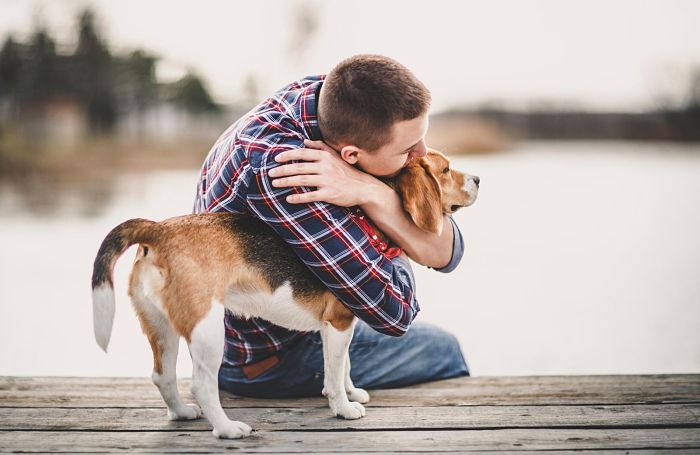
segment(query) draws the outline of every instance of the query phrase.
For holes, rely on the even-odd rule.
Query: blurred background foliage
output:
[[[87,9],[79,13],[76,23],[76,45],[72,47],[58,43],[44,27],[37,26],[26,41],[20,41],[11,35],[5,36],[0,54],[0,178],[20,177],[27,172],[60,172],[62,163],[74,170],[87,172],[102,163],[107,168],[121,162],[120,157],[149,163],[145,167],[165,165],[191,165],[201,158],[203,142],[213,140],[230,117],[231,111],[214,101],[203,79],[192,70],[171,83],[157,80],[155,71],[159,58],[140,48],[124,53],[113,53],[101,32],[94,11]],[[181,149],[167,153],[164,148],[178,142]],[[76,154],[80,156],[84,167],[72,160]]]
[[[69,168],[71,175],[95,176],[117,167],[143,169],[197,166],[214,140],[228,125],[267,95],[261,87],[260,75],[253,72],[248,74],[235,102],[221,103],[210,93],[206,80],[190,67],[176,80],[159,81],[156,69],[163,59],[145,49],[113,51],[102,30],[100,20],[91,8],[77,12],[73,37],[68,43],[59,43],[39,20],[24,40],[7,33],[0,51],[0,179],[14,181],[31,172],[50,173],[55,178]],[[688,83],[680,100],[659,98],[651,110],[624,112],[597,112],[560,103],[529,104],[524,108],[496,102],[454,107],[433,114],[428,138],[430,145],[451,154],[495,152],[512,148],[516,142],[532,140],[595,140],[700,141],[700,66],[682,79]],[[302,62],[321,25],[318,12],[310,3],[298,3],[290,20],[290,29],[285,54],[290,62]]]
[[[0,95],[5,113],[4,122],[19,121],[23,116],[49,110],[54,106],[73,106],[85,115],[86,125],[90,133],[108,133],[113,131],[120,116],[141,112],[163,103],[171,103],[190,113],[217,113],[221,109],[212,99],[200,77],[193,73],[186,74],[182,79],[170,84],[158,83],[155,74],[156,57],[140,49],[125,55],[116,55],[111,53],[108,45],[99,33],[93,11],[87,10],[81,13],[78,21],[77,46],[69,53],[59,53],[55,41],[44,28],[33,30],[29,43],[18,42],[11,35],[6,37],[0,52]]]

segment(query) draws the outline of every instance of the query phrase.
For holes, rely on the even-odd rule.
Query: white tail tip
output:
[[[115,298],[113,289],[109,283],[106,282],[93,289],[93,325],[95,338],[98,344],[105,353],[107,349],[110,340],[114,317],[115,309]]]

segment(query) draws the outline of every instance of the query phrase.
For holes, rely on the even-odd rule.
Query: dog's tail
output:
[[[114,266],[118,258],[132,245],[139,243],[152,243],[156,237],[154,227],[158,224],[152,221],[143,219],[133,219],[120,224],[110,231],[101,244],[94,263],[92,279],[93,325],[95,338],[99,346],[106,352],[111,337],[115,308],[115,300],[112,275]]]

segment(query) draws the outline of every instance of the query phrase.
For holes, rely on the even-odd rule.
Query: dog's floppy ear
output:
[[[419,228],[432,233],[441,234],[443,225],[442,208],[441,200],[442,195],[439,183],[431,171],[429,164],[426,159],[422,159],[416,164],[405,168],[397,178],[396,183],[396,188],[402,199],[404,209],[411,217],[413,221]]]

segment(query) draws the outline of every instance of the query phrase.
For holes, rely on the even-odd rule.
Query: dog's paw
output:
[[[355,388],[347,392],[348,397],[350,401],[356,402],[364,404],[370,402],[370,397],[369,393],[365,390],[361,388]]]
[[[332,406],[332,410],[335,416],[338,417],[349,420],[358,419],[365,416],[365,409],[363,405],[357,402],[347,402],[337,406]]]
[[[168,410],[168,416],[169,420],[192,420],[200,418],[202,416],[202,412],[199,406],[193,404],[184,406],[176,410]]]
[[[223,439],[236,439],[244,437],[249,436],[252,430],[250,426],[242,422],[238,421],[229,421],[221,426],[213,428],[213,433],[215,437]]]
[[[328,393],[326,387],[324,386],[321,392],[321,393],[324,397],[328,397]]]

